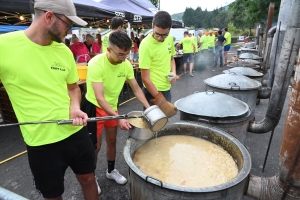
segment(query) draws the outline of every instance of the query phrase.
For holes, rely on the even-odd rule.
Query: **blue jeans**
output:
[[[154,98],[153,96],[152,98],[152,96],[144,86],[142,89],[147,100],[150,105],[150,106],[154,105],[150,100]],[[171,102],[171,90],[166,90],[168,91],[160,91],[168,102]],[[145,108],[144,109],[145,111]]]
[[[218,59],[220,56],[220,66],[223,65],[223,46],[216,46],[216,48],[214,49],[216,49],[215,64],[214,66],[216,67],[218,63]]]

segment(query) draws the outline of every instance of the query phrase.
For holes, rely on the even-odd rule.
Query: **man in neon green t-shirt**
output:
[[[141,69],[141,73],[143,84],[143,91],[147,99],[150,104],[156,104],[164,113],[168,117],[175,115],[177,111],[176,107],[171,103],[171,84],[174,84],[176,81],[176,67],[174,57],[172,56],[176,54],[175,49],[173,38],[169,33],[172,25],[172,19],[169,13],[165,11],[158,11],[153,18],[152,24],[153,32],[143,39],[140,45],[139,52],[139,68]],[[173,79],[168,80],[168,76],[169,74],[173,76]]]
[[[227,65],[228,55],[228,51],[230,50],[231,44],[231,34],[229,33],[227,28],[224,28],[224,33],[225,31],[224,37],[226,40],[225,44],[224,45],[224,65]]]
[[[214,62],[215,48],[215,44],[216,36],[214,35],[212,30],[209,30],[209,35],[207,36],[208,46],[208,53],[210,61],[210,63],[213,63]]]
[[[194,40],[187,34],[189,34],[188,31],[185,31],[184,34],[184,38],[180,40],[180,41],[177,45],[179,48],[181,44],[182,46],[183,44],[183,56],[184,70],[184,74],[188,73],[187,72],[187,63],[189,63],[190,69],[190,76],[194,76],[192,72],[193,71],[194,61],[194,57],[196,52],[196,48],[194,42]]]
[[[215,54],[215,43],[216,37],[213,33],[211,29],[209,32],[209,35],[207,36],[208,44],[208,49],[213,51]]]
[[[206,66],[204,67],[208,67],[209,62],[208,55],[208,39],[206,35],[204,33],[203,35],[203,30],[199,30],[198,34],[200,38],[199,43],[200,48],[201,50],[200,54],[201,62]]]
[[[45,199],[61,199],[64,191],[64,175],[68,166],[72,169],[81,185],[85,199],[98,199],[97,190],[94,174],[95,167],[94,158],[95,154],[86,128],[81,125],[86,125],[88,116],[80,110],[80,100],[81,94],[77,83],[79,79],[74,58],[71,51],[62,42],[74,23],[84,27],[87,23],[77,16],[74,4],[69,0],[54,0],[50,2],[46,0],[36,0],[34,4],[35,17],[29,28],[24,31],[18,31],[6,34],[0,35],[0,78],[6,89],[19,122],[73,119],[73,124],[60,125],[56,123],[24,125],[20,127],[27,149],[29,164],[34,180],[35,187]]]
[[[88,64],[87,87],[86,100],[83,104],[83,110],[87,113],[89,117],[95,117],[118,116],[117,105],[119,95],[126,80],[129,84],[138,100],[147,108],[150,106],[145,97],[134,76],[133,68],[130,62],[126,58],[131,49],[132,41],[125,32],[118,30],[111,33],[109,37],[107,52],[96,56],[90,60]],[[90,125],[88,123],[88,128],[93,144],[97,145],[96,154],[96,159],[101,147],[102,137],[102,129],[105,128],[107,145],[106,150],[106,155],[108,164],[108,168],[106,171],[106,177],[115,181],[120,184],[125,184],[127,181],[125,177],[121,175],[115,167],[116,149],[116,138],[118,125],[123,130],[129,130],[131,127],[128,121],[124,119],[120,119],[118,120],[98,121],[96,126]]]
[[[119,17],[113,17],[111,21],[111,31],[104,36],[102,42],[102,53],[108,52],[107,51],[109,40],[109,35],[113,32],[118,30],[122,30],[124,22],[123,18]]]

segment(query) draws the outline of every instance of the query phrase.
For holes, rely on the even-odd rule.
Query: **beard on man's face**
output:
[[[61,32],[58,30],[60,30],[58,25],[57,21],[55,21],[51,28],[48,31],[49,36],[50,34],[50,39],[53,41],[60,43],[62,43],[63,40],[66,35],[65,33],[65,36],[62,36]]]

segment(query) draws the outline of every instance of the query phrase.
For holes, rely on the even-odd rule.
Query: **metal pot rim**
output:
[[[167,183],[163,183],[164,188],[178,191],[187,192],[197,193],[204,192],[214,192],[219,190],[223,190],[234,186],[243,181],[247,177],[250,172],[251,168],[251,158],[249,153],[245,146],[237,139],[233,136],[227,133],[223,130],[219,129],[215,127],[208,127],[205,125],[197,123],[185,122],[178,122],[174,123],[171,123],[162,129],[162,131],[169,128],[173,125],[177,125],[199,127],[206,129],[214,130],[225,136],[236,145],[237,145],[241,152],[244,158],[243,162],[243,166],[236,177],[229,181],[223,184],[211,187],[201,188],[191,188],[175,186]],[[126,162],[130,169],[134,171],[140,178],[145,180],[150,177],[144,173],[139,169],[137,168],[132,159],[130,154],[131,154],[129,146],[132,142],[136,141],[130,137],[126,142],[123,153]],[[155,181],[151,179],[148,179],[148,182],[161,187],[161,182]],[[143,144],[147,142],[149,140],[144,140]]]

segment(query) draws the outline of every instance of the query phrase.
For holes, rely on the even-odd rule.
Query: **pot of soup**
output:
[[[251,160],[250,155],[246,148],[239,140],[222,130],[215,127],[210,127],[204,124],[187,122],[178,122],[169,124],[159,131],[156,136],[146,140],[138,140],[131,138],[127,139],[123,152],[125,160],[129,167],[129,173],[128,178],[130,199],[135,200],[160,200],[183,199],[190,200],[199,199],[220,200],[231,199],[238,200],[243,198],[244,190],[247,186],[249,173],[251,168]]]

